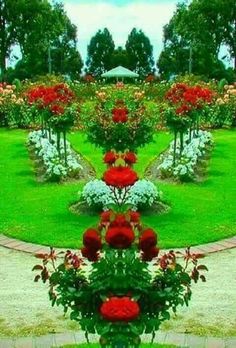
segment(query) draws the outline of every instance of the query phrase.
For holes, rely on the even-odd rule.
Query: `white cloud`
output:
[[[148,3],[143,0],[136,3],[131,3],[121,6],[109,3],[97,1],[96,3],[83,3],[64,1],[65,9],[70,19],[78,27],[78,48],[84,60],[86,60],[87,46],[92,36],[100,29],[107,27],[111,33],[116,46],[124,46],[129,33],[135,27],[144,31],[144,32],[149,38],[154,48],[154,58],[157,59],[162,47],[163,27],[170,19],[175,9],[175,3],[167,1],[161,1],[157,0],[154,2]]]

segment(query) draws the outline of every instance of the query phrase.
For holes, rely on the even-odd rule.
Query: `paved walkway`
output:
[[[35,244],[8,237],[0,233],[0,246],[6,247],[12,249],[25,252],[34,254],[35,253],[47,253],[50,247],[37,244]],[[207,254],[229,249],[236,247],[236,236],[233,237],[210,243],[198,245],[191,248],[191,251],[195,253],[200,253]],[[174,251],[179,251],[184,253],[185,249],[183,248],[175,248]],[[60,248],[56,248],[56,251],[64,251],[67,249]],[[162,252],[167,251],[162,249]]]
[[[67,333],[63,334],[52,334],[44,336],[38,337],[32,337],[12,339],[0,339],[0,348],[53,348],[51,347],[57,348],[67,344],[77,344],[86,343],[85,337],[83,333]],[[168,333],[159,331],[156,335],[154,342],[162,344],[174,344],[181,348],[236,348],[236,337],[229,338],[225,339],[216,338],[212,337],[202,337],[186,334]],[[98,336],[94,335],[89,335],[90,342],[98,342]],[[151,336],[146,334],[143,338],[143,342],[151,342]]]
[[[85,338],[83,333],[72,333],[58,334],[54,334],[38,337],[12,338],[0,339],[0,348],[44,348],[59,347],[66,344],[86,343]],[[236,348],[236,337],[224,339],[212,337],[201,337],[188,334],[168,333],[159,331],[156,336],[155,342],[159,343],[174,344],[179,347],[198,348]],[[16,239],[7,237],[0,233],[0,246],[6,247],[11,249],[25,252],[33,254],[36,253],[43,253],[48,252],[48,246],[44,246],[21,241]],[[192,252],[208,254],[236,247],[236,235],[235,237],[229,238],[216,242],[196,246],[191,248]],[[91,342],[97,342],[98,337],[91,335]],[[144,336],[142,341],[150,341],[150,336]],[[176,249],[174,250],[184,252],[184,249]],[[59,251],[66,249],[55,249]]]

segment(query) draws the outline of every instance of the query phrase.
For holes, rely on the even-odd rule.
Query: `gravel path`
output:
[[[71,330],[78,330],[78,325],[63,316],[63,311],[59,308],[51,308],[47,293],[47,285],[40,283],[34,283],[33,278],[34,274],[31,270],[33,266],[37,261],[35,258],[27,254],[0,247],[0,337],[8,336],[22,336],[46,334],[52,332],[65,332]],[[176,332],[187,332],[202,335],[219,336],[224,337],[236,335],[236,248],[231,250],[215,253],[205,258],[204,262],[209,269],[207,276],[207,283],[200,283],[193,287],[193,297],[189,307],[180,309],[177,317],[168,322],[163,325],[162,329],[170,330]]]

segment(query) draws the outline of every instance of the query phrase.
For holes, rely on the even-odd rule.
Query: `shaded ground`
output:
[[[68,319],[63,317],[63,311],[59,308],[51,308],[47,294],[47,286],[40,283],[34,283],[32,268],[37,261],[35,258],[27,254],[0,247],[0,277],[1,281],[0,292],[0,337],[45,334],[51,332],[64,332],[70,330],[79,330],[78,325]],[[193,287],[193,298],[189,308],[180,309],[177,317],[166,324],[161,328],[177,332],[189,332],[201,335],[223,336],[236,336],[235,316],[236,310],[236,293],[235,289],[236,273],[236,248],[211,255],[205,258],[204,263],[209,267],[209,273],[207,276],[207,283],[200,283]]]

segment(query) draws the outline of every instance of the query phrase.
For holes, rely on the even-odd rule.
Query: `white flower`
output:
[[[42,159],[45,167],[46,167],[46,174],[48,178],[54,177],[56,176],[61,178],[67,176],[69,172],[72,172],[83,169],[81,165],[78,161],[79,160],[79,156],[75,154],[72,150],[69,142],[66,142],[67,152],[67,166],[65,166],[64,160],[60,160],[56,144],[56,135],[51,133],[51,140],[49,141],[47,130],[45,134],[42,130],[33,131],[29,133],[28,138],[28,144],[34,145],[36,155]],[[60,145],[60,151],[63,156],[64,153],[64,144],[61,138]]]
[[[158,168],[164,176],[165,175],[169,176],[171,175],[178,178],[185,177],[193,178],[194,173],[194,169],[198,162],[199,158],[205,154],[205,150],[207,145],[211,145],[213,142],[212,134],[206,131],[199,130],[198,132],[192,130],[192,137],[190,142],[189,139],[189,135],[184,135],[184,149],[182,152],[181,157],[177,157],[175,162],[175,166],[173,166],[174,158],[174,141],[171,142],[169,149],[165,155],[159,156],[162,161]],[[180,141],[178,138],[176,145],[176,154],[180,153]]]

